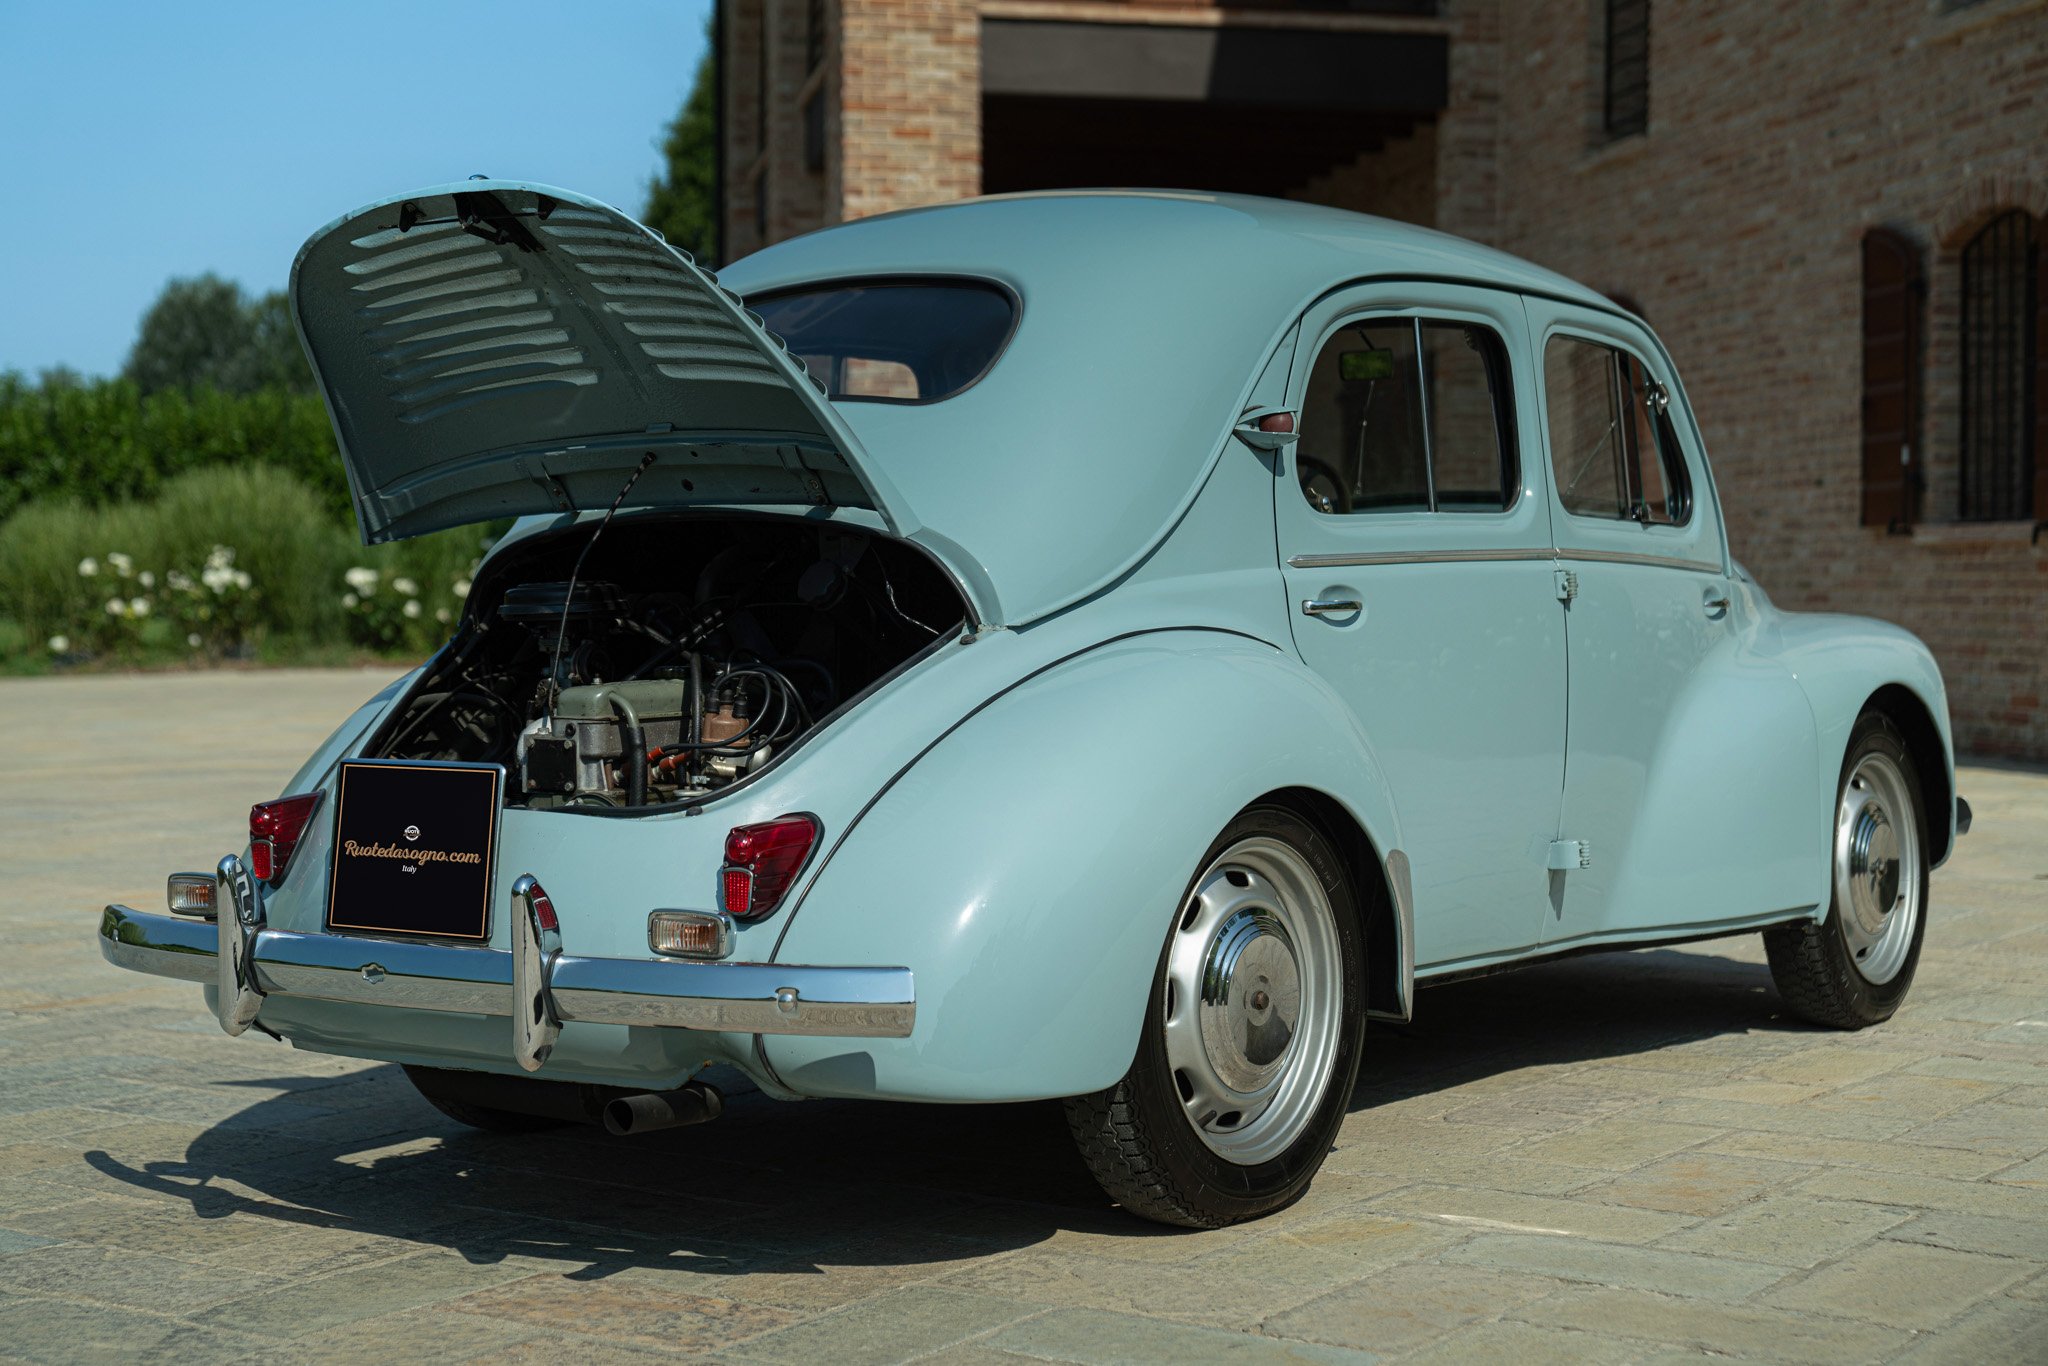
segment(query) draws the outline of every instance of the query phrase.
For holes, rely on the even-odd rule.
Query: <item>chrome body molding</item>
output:
[[[1447,563],[1485,563],[1556,560],[1641,565],[1712,574],[1723,573],[1721,565],[1677,557],[1628,552],[1573,548],[1507,548],[1494,550],[1433,550],[1370,552],[1302,553],[1289,556],[1286,564],[1294,568],[1332,568],[1380,565]]]
[[[1291,555],[1286,562],[1293,568],[1329,568],[1374,565],[1437,563],[1483,563],[1556,559],[1556,553],[1548,549],[1507,548],[1494,550],[1436,550],[1365,552],[1305,553]]]
[[[267,996],[299,997],[360,1005],[511,1017],[511,1055],[529,1071],[541,1066],[565,1022],[584,1022],[744,1033],[886,1038],[908,1038],[917,1017],[912,971],[903,967],[844,967],[575,957],[561,953],[553,931],[542,931],[528,904],[514,928],[530,927],[532,938],[520,951],[266,929],[228,914],[219,926],[109,904],[102,914],[99,938],[103,958],[130,971],[222,986],[221,1023],[232,1034],[249,1027]],[[223,945],[234,945],[237,957],[223,958]]]
[[[1636,565],[1667,568],[1685,571],[1718,575],[1724,572],[1723,565],[1683,558],[1630,552],[1587,549],[1558,548],[1556,558],[1563,560]]]

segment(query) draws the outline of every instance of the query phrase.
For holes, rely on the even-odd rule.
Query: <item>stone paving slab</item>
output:
[[[1134,1222],[1108,1206],[1074,1159],[1057,1106],[926,1107],[769,1101],[737,1081],[718,1125],[619,1142],[585,1129],[513,1138],[467,1132],[419,1101],[396,1068],[219,1035],[194,988],[123,975],[100,961],[91,933],[104,900],[156,905],[165,871],[206,867],[238,841],[248,803],[271,794],[334,723],[386,680],[374,673],[307,671],[0,682],[0,723],[14,742],[0,788],[0,860],[11,889],[0,978],[0,1359],[38,1361],[646,1361],[683,1356],[733,1362],[1407,1362],[2048,1361],[2048,774],[2009,767],[1965,767],[1978,827],[1936,879],[1921,977],[1897,1019],[1857,1035],[1807,1029],[1781,1014],[1755,937],[1578,960],[1423,992],[1414,1024],[1374,1027],[1356,1101],[1323,1176],[1295,1209],[1239,1229],[1184,1234]]]

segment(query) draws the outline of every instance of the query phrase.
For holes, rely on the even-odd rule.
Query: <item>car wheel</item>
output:
[[[1859,1028],[1885,1021],[1896,1011],[1912,982],[1921,948],[1927,912],[1930,840],[1917,771],[1898,731],[1882,714],[1867,711],[1852,732],[1841,775],[1833,816],[1831,902],[1826,919],[1779,926],[1763,932],[1772,975],[1787,1006],[1806,1021],[1839,1028]]]
[[[1125,1077],[1106,1090],[1066,1101],[1067,1118],[1085,1161],[1102,1187],[1130,1212],[1156,1221],[1192,1227],[1218,1227],[1280,1209],[1298,1199],[1321,1164],[1344,1118],[1355,1078],[1364,1029],[1364,940],[1358,900],[1334,848],[1322,833],[1288,809],[1262,805],[1237,816],[1212,845],[1182,900],[1160,961],[1135,1059]]]
[[[514,1111],[477,1103],[466,1094],[472,1083],[473,1074],[407,1065],[403,1070],[420,1095],[444,1115],[464,1125],[487,1132],[507,1134],[532,1133],[562,1127],[571,1121],[565,1118]],[[559,1087],[560,1083],[534,1081],[525,1084],[536,1087]]]

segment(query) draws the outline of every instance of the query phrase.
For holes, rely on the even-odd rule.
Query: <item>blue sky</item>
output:
[[[145,309],[168,278],[213,271],[256,292],[282,287],[298,245],[325,222],[376,197],[479,173],[558,184],[638,212],[659,163],[657,142],[686,95],[702,51],[709,0],[611,0],[601,5],[508,0],[349,0],[345,3],[96,3],[92,0],[0,0],[0,129],[5,129],[6,211],[0,214],[0,368],[34,372],[61,363],[93,375],[118,371]]]

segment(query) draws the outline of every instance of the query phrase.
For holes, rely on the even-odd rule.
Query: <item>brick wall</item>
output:
[[[2048,544],[2030,545],[2028,524],[1955,525],[1959,248],[2001,206],[2048,214],[2048,0],[1870,0],[1859,6],[1755,0],[1652,0],[1649,133],[1610,143],[1600,133],[1602,0],[1444,0],[1436,19],[1279,12],[1280,0],[1227,12],[1184,0],[1129,6],[1084,0],[829,0],[832,43],[822,71],[804,71],[805,0],[728,0],[728,229],[732,255],[827,222],[978,193],[980,178],[980,13],[1123,21],[1410,25],[1451,34],[1450,106],[1435,124],[1304,186],[1299,196],[1428,223],[1517,252],[1640,304],[1674,353],[1707,437],[1736,552],[1784,607],[1859,612],[1901,622],[1933,646],[1948,679],[1959,744],[1969,750],[2048,759]],[[1928,250],[1924,524],[1909,538],[1860,527],[1860,236],[1880,224],[1903,232]],[[800,100],[821,81],[829,95],[826,167],[802,170]],[[770,47],[768,149],[756,153],[754,57],[765,25]],[[767,184],[765,238],[752,229],[757,183]]]
[[[855,0],[845,6],[839,63],[844,84],[840,178],[836,184],[839,210],[848,219],[907,207],[971,196],[980,191],[980,19],[972,0]]]
[[[1498,228],[1491,241],[1606,290],[1632,295],[1673,352],[1707,437],[1736,552],[1785,608],[1860,612],[1900,622],[1932,645],[1947,676],[1959,745],[1971,750],[2048,759],[2048,545],[2030,546],[2028,524],[1945,524],[1955,509],[1957,254],[1964,239],[2000,205],[2048,209],[2042,132],[2048,128],[2048,6],[2037,0],[1989,0],[1956,10],[1930,0],[1873,0],[1859,7],[1707,0],[1652,4],[1649,134],[1608,144],[1598,135],[1600,7],[1595,0],[1524,0],[1498,9],[1504,65],[1497,129]],[[1884,224],[1929,248],[1925,521],[1910,538],[1860,526],[1860,236]]]

